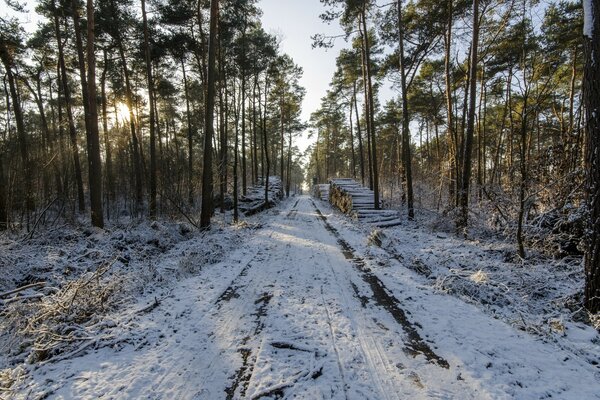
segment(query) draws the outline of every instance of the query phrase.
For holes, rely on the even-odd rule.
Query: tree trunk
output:
[[[92,0],[87,0],[87,57],[88,113],[89,128],[87,132],[88,165],[89,169],[89,182],[91,213],[91,221],[93,226],[103,228],[104,224],[102,201],[102,169],[100,151],[97,103],[96,74],[95,37],[94,4]]]
[[[349,135],[351,150],[351,175],[355,180],[356,178],[356,160],[354,140],[353,123],[352,114],[353,110],[352,101],[351,99],[349,106]]]
[[[269,88],[269,80],[267,75],[265,78],[265,92],[264,96],[265,100],[263,108],[263,124],[262,128],[263,138],[263,143],[265,162],[265,168],[266,174],[264,175],[265,191],[265,207],[268,207],[269,202],[268,193],[269,195],[268,188],[269,183],[270,161],[268,147],[267,122],[267,111]]]
[[[479,0],[473,0],[473,27],[469,76],[469,106],[463,156],[462,172],[460,181],[461,185],[460,196],[460,201],[461,213],[458,219],[457,224],[458,230],[466,230],[468,223],[469,201],[469,193],[471,174],[473,142],[474,136],[476,104],[476,90],[477,76],[478,54],[479,26]]]
[[[219,164],[220,197],[220,209],[221,213],[225,213],[225,196],[227,192],[228,150],[228,108],[227,85],[226,77],[221,64],[219,96],[220,110],[220,154],[219,156],[220,160]]]
[[[449,201],[453,202],[455,206],[457,205],[456,198],[456,193],[458,192],[457,183],[457,178],[459,174],[459,147],[457,131],[454,126],[454,119],[452,91],[451,64],[451,51],[453,20],[453,0],[448,0],[447,19],[447,24],[446,33],[444,38],[445,50],[444,54],[446,105],[447,121],[447,138],[449,150]]]
[[[68,81],[64,56],[63,44],[60,33],[60,28],[58,14],[57,10],[54,10],[54,22],[55,34],[57,42],[59,67],[60,71],[60,78],[64,99],[66,113],[69,126],[69,134],[74,164],[75,176],[77,190],[78,206],[79,212],[85,212],[85,201],[80,159],[79,158],[79,151],[77,141],[77,134],[71,107],[71,98],[70,89],[68,85]]]
[[[129,72],[127,65],[123,45],[119,36],[117,43],[125,79],[126,91],[126,99],[129,112],[129,123],[132,141],[132,146],[135,182],[135,214],[139,213],[143,203],[142,170],[140,147],[135,124],[135,117],[133,109],[133,95],[130,83]]]
[[[585,307],[594,314],[600,311],[600,62],[600,3],[596,0],[584,0],[584,10],[586,23],[584,29],[585,65],[583,87],[585,111],[586,147],[585,169],[586,173],[586,201],[588,209],[588,220],[585,259]]]
[[[0,152],[0,231],[6,230],[8,226],[8,219],[7,198],[6,181],[4,173],[3,164],[3,154],[4,153]]]
[[[22,110],[16,86],[16,81],[12,71],[13,61],[11,51],[3,43],[0,47],[0,58],[4,66],[9,85],[9,89],[13,107],[13,111],[17,127],[17,132],[20,152],[23,165],[25,180],[25,209],[31,212],[35,207],[33,195],[32,172],[32,167],[30,163],[28,146]]]
[[[149,215],[152,220],[156,217],[157,209],[157,175],[156,152],[156,138],[155,125],[154,102],[154,89],[151,59],[151,54],[149,44],[149,39],[147,17],[146,13],[145,0],[141,0],[141,4],[143,21],[144,43],[144,48],[146,68],[146,76],[148,88],[149,106],[150,143],[150,188],[149,211]],[[187,84],[186,86],[186,95],[187,93]]]
[[[290,131],[288,134],[288,147],[287,166],[287,170],[286,191],[286,197],[288,197],[288,199],[290,195],[291,179],[291,169],[292,147],[292,134]]]
[[[107,201],[107,218],[110,219],[110,205],[113,200],[114,202],[114,192],[115,194],[112,157],[111,142],[109,137],[107,105],[108,100],[106,94],[106,78],[108,67],[108,54],[105,48],[103,51],[104,61],[104,66],[101,77],[101,91],[102,113],[102,120],[104,139],[105,151],[106,159],[105,163],[106,167],[106,189],[105,189]]]
[[[360,116],[358,111],[357,98],[357,94],[356,81],[353,84],[353,100],[356,119],[357,135],[358,136],[359,152],[360,158],[359,158],[361,173],[361,184],[365,187],[365,172],[364,153],[360,120]]]
[[[242,193],[245,197],[247,193],[247,170],[246,147],[246,75],[245,71],[246,45],[246,20],[244,20],[243,36],[242,43],[242,55],[241,78],[242,82],[241,93],[241,130],[242,138],[241,136],[242,170]]]
[[[402,152],[406,181],[406,191],[408,214],[408,220],[414,219],[413,191],[412,176],[412,161],[410,143],[408,100],[405,66],[404,61],[404,29],[402,19],[402,1],[398,0],[397,4],[399,44],[399,62],[401,79],[402,101]],[[377,193],[376,193],[376,204],[378,200]]]
[[[233,221],[238,223],[239,217],[239,177],[238,173],[239,163],[239,120],[240,112],[239,108],[234,112],[235,120],[235,127],[234,150],[233,179]],[[233,98],[234,110],[235,110],[235,86],[234,88],[233,92],[234,100]],[[243,98],[241,104],[241,108],[243,108]],[[242,81],[242,86],[244,85]]]
[[[281,148],[280,155],[280,178],[283,185],[284,181],[284,95],[282,90],[280,101],[280,150]]]
[[[201,216],[200,227],[207,230],[210,226],[213,210],[212,198],[213,192],[212,146],[212,139],[214,135],[214,128],[213,124],[214,118],[215,78],[216,74],[215,67],[217,36],[217,23],[219,12],[219,0],[211,0],[210,17],[209,46],[207,80],[207,90],[205,112],[205,119],[203,159],[202,196]]]
[[[80,23],[80,18],[77,1],[71,0],[71,7],[72,16],[75,33],[78,64],[81,83],[82,99],[85,117],[86,139],[88,158],[88,183],[90,194],[91,217],[92,225],[100,228],[104,227],[102,204],[102,181],[98,123],[95,74],[95,50],[94,11],[93,0],[87,0],[87,15],[88,19],[87,34],[87,46],[88,70],[86,76],[86,55],[84,51]],[[89,65],[90,61],[94,64]],[[91,83],[90,78],[94,79]]]
[[[252,138],[253,136],[252,145],[252,166],[253,168],[252,173],[253,183],[256,184],[258,179],[258,151],[257,147],[258,145],[257,122],[257,114],[256,103],[258,83],[258,72],[254,78],[253,90],[252,109]]]
[[[363,33],[364,50],[365,58],[365,72],[367,83],[368,104],[367,123],[370,128],[370,146],[372,169],[372,189],[374,192],[374,205],[375,209],[380,209],[379,198],[379,184],[377,158],[376,136],[374,120],[374,105],[370,53],[370,46],[366,21],[366,11],[363,7],[361,14]]]

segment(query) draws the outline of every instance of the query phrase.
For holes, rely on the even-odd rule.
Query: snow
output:
[[[592,327],[556,310],[555,301],[569,295],[582,278],[576,277],[582,267],[569,264],[516,266],[504,260],[501,244],[468,242],[409,224],[374,233],[365,230],[321,201],[297,196],[236,226],[220,223],[208,233],[181,232],[177,224],[159,223],[95,233],[84,240],[75,232],[55,245],[40,238],[10,256],[14,270],[26,275],[25,261],[45,251],[57,271],[69,264],[75,271],[91,267],[97,259],[128,243],[120,252],[129,254],[128,266],[119,261],[116,270],[128,277],[120,303],[99,316],[94,332],[104,338],[75,353],[71,347],[47,361],[29,363],[14,355],[0,361],[0,391],[14,398],[43,398],[257,399],[280,398],[321,399],[425,399],[434,398],[489,399],[522,398],[600,399],[600,336]],[[562,268],[566,282],[557,282],[543,294],[549,269]],[[0,248],[20,249],[16,240],[4,238]],[[1,282],[0,290],[15,288],[16,282]],[[60,276],[51,281],[58,287],[68,278]],[[70,250],[61,255],[58,249],[71,242]]]

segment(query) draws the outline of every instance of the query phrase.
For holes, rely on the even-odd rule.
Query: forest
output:
[[[0,17],[0,269],[7,273],[0,283],[0,398],[26,398],[26,389],[46,396],[150,397],[148,386],[123,386],[115,392],[105,383],[78,391],[70,387],[69,366],[46,389],[34,368],[18,366],[68,360],[90,352],[123,351],[126,356],[166,335],[153,327],[155,308],[161,312],[169,303],[178,322],[163,316],[177,345],[164,353],[171,364],[182,357],[208,374],[193,394],[185,381],[167,378],[174,391],[154,388],[159,398],[397,398],[389,394],[414,391],[429,399],[442,387],[474,398],[536,398],[567,393],[565,398],[596,398],[600,330],[600,3],[597,0],[317,0],[308,7],[317,9],[322,24],[340,26],[340,35],[314,32],[304,39],[314,48],[335,51],[335,70],[316,110],[303,120],[305,62],[283,51],[282,37],[263,28],[261,0],[4,0],[7,12]],[[502,387],[479,376],[489,366],[461,342],[448,342],[443,333],[455,329],[430,319],[412,323],[403,289],[433,315],[445,307],[437,296],[462,299],[456,317],[465,327],[490,324],[485,338],[473,346],[496,346],[505,340],[496,320],[542,340],[516,339],[501,357],[528,383],[514,382],[505,371],[492,372]],[[373,194],[373,209],[356,213],[351,222],[326,203],[342,191],[335,183],[351,180]],[[540,361],[552,365],[540,372],[539,388],[516,360],[519,354],[545,340],[554,343],[561,351]],[[551,357],[575,358],[569,370],[574,374],[589,374],[589,385],[554,387],[559,361]],[[305,330],[301,341],[291,341],[296,329],[285,324],[316,309],[314,330]],[[379,208],[399,218],[401,227],[386,229],[363,223]],[[207,329],[200,342],[211,362],[188,358],[181,346],[192,346],[194,334]],[[391,279],[383,268],[395,263],[416,276],[409,284],[395,268]],[[134,375],[139,379],[157,379],[158,371],[140,366]],[[301,194],[332,182],[327,194],[313,199]],[[30,15],[37,21],[35,30],[25,29],[18,15]],[[427,330],[442,344],[442,352],[421,337]],[[426,366],[403,360],[407,346]],[[297,359],[280,360],[278,351],[304,353]],[[347,378],[350,372],[369,377],[364,386]],[[382,347],[388,342],[405,348],[404,356]],[[474,373],[454,373],[476,358]],[[182,290],[198,291],[198,309]],[[336,316],[339,308],[352,323],[350,329]],[[431,288],[431,297],[418,291],[419,284]],[[324,357],[321,353],[324,340],[333,343]],[[298,282],[281,281],[277,276],[295,276]],[[267,320],[277,327],[271,340]],[[354,302],[362,306],[363,312],[350,311]],[[125,361],[113,371],[129,368]]]

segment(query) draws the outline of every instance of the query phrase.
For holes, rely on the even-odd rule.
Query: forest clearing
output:
[[[574,399],[600,399],[600,62],[600,0],[591,0],[185,0],[1,0],[0,31],[0,399]]]

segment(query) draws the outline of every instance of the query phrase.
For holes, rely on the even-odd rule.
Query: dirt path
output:
[[[408,273],[405,281],[390,280],[382,270],[371,267],[379,260],[370,259],[355,249],[352,244],[365,239],[336,227],[327,216],[326,206],[307,197],[292,201],[224,262],[206,269],[199,276],[186,280],[161,305],[138,320],[139,330],[145,333],[136,345],[117,349],[106,349],[36,371],[36,383],[41,386],[52,376],[53,396],[101,398],[252,399],[283,398],[322,399],[513,398],[598,398],[597,379],[580,360],[572,360],[549,345],[537,341],[453,298],[437,294],[411,281]],[[587,380],[591,385],[576,385],[579,380]]]

